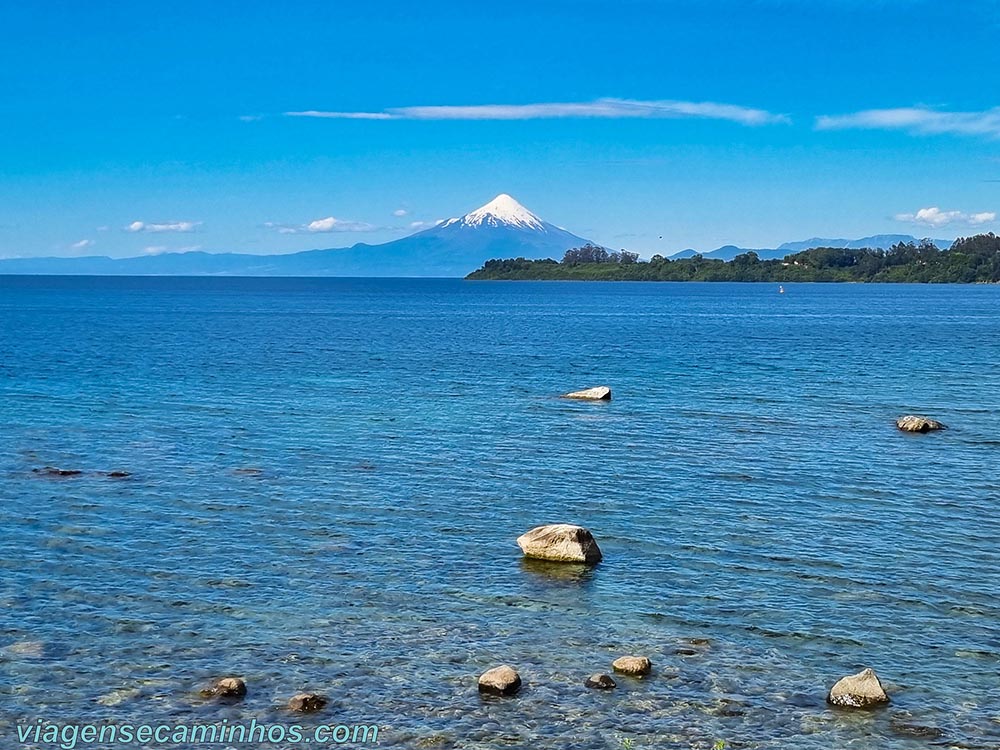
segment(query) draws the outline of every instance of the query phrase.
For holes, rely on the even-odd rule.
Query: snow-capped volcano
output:
[[[545,223],[537,216],[509,195],[504,193],[499,195],[490,202],[460,218],[454,218],[444,222],[444,227],[457,223],[469,227],[476,227],[486,225],[494,227],[506,226],[530,230],[545,231]]]
[[[424,262],[428,268],[440,269],[438,275],[465,275],[465,268],[478,268],[488,259],[520,257],[535,259],[553,258],[559,261],[567,249],[584,245],[588,241],[542,219],[507,194],[500,194],[488,203],[459,218],[454,218],[411,236],[379,247],[394,253],[404,247],[415,262]]]

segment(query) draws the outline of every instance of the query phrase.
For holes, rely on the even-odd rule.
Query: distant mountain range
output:
[[[480,208],[404,238],[377,245],[359,243],[347,248],[310,250],[287,254],[266,255],[196,252],[168,253],[117,259],[104,256],[22,258],[0,259],[0,274],[307,276],[402,277],[462,277],[491,259],[516,258],[561,260],[566,250],[591,242],[539,218],[509,195],[502,194]],[[918,242],[911,235],[878,235],[855,240],[817,238],[784,244],[774,249],[753,249],[761,259],[779,259],[796,252],[818,246],[845,248],[879,247],[887,249],[898,242]],[[750,249],[729,245],[701,254],[707,258],[728,260]],[[669,256],[675,259],[694,256],[697,252],[689,248]],[[951,240],[934,240],[940,249],[951,246]]]
[[[726,245],[712,251],[701,253],[704,258],[730,260],[738,255],[752,251],[756,253],[762,260],[781,259],[788,255],[812,248],[823,247],[852,249],[871,248],[888,249],[897,243],[918,243],[922,240],[909,235],[887,234],[866,237],[852,240],[846,239],[814,238],[801,241],[787,242],[774,249],[743,248],[732,245]],[[673,259],[687,258],[698,254],[697,250],[687,249],[668,256]],[[932,240],[939,249],[948,249],[953,242],[952,240]]]
[[[23,258],[0,260],[0,274],[147,275],[313,276],[399,277],[462,277],[489,259],[521,256],[534,259],[553,257],[560,260],[567,249],[584,245],[589,241],[541,219],[508,195],[502,194],[485,205],[459,218],[453,218],[413,235],[379,245],[357,244],[349,248],[313,250],[281,255],[262,255],[199,252],[167,253],[120,259],[98,256],[71,258]]]

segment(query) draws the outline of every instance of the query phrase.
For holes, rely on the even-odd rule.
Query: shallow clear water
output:
[[[716,738],[744,748],[1000,748],[1000,287],[807,285],[697,284],[474,283],[449,280],[107,279],[0,277],[0,737],[12,738],[14,721],[293,721],[281,705],[306,687],[330,695],[331,707],[304,723],[378,723],[381,747],[617,749],[627,737],[639,748],[710,747]],[[513,540],[532,525],[566,521],[591,527],[606,557],[593,571],[526,565]],[[893,698],[889,709],[859,715],[829,710],[823,700],[831,683],[865,665],[876,668]],[[626,652],[650,655],[655,675],[604,694],[582,688],[583,680]],[[500,662],[518,667],[526,687],[515,699],[480,699],[475,678]],[[203,702],[196,690],[229,672],[246,676],[250,695],[235,707]],[[911,411],[935,416],[953,429],[931,435],[901,435],[892,420]],[[615,388],[612,403],[568,403],[558,394],[601,383]],[[82,470],[80,477],[52,478],[31,471],[46,466]],[[97,473],[130,471],[126,480]]]

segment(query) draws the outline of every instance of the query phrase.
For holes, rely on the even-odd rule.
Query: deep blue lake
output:
[[[733,748],[999,748],[1000,732],[1000,286],[806,285],[732,284],[476,282],[429,280],[0,277],[0,737],[12,748],[15,721],[292,721],[282,704],[303,688],[329,694],[331,705],[305,723],[378,723],[382,748],[621,748],[707,748],[722,738]],[[533,525],[580,522],[596,535],[606,559],[592,571],[524,564],[514,539]],[[824,696],[835,680],[864,666],[876,668],[892,698],[889,708],[861,715],[828,709]],[[655,674],[605,693],[584,689],[583,680],[628,652],[651,656]],[[526,688],[514,699],[480,699],[476,677],[501,662],[518,668]],[[197,689],[226,673],[244,675],[250,694],[234,707],[200,700]],[[893,420],[906,413],[928,414],[952,429],[926,436],[899,433]],[[615,389],[610,404],[559,400],[562,392],[602,384]],[[63,478],[32,472],[46,466],[84,472]]]

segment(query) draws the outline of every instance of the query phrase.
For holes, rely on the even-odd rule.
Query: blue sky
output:
[[[0,2],[0,257],[99,254],[119,256],[187,249],[264,253],[387,241],[442,218],[460,215],[506,191],[544,218],[606,245],[651,253],[734,244],[760,248],[814,236],[852,237],[891,232],[946,238],[1000,229],[1000,10],[996,3],[907,0],[607,1],[290,3],[256,2]]]

